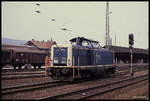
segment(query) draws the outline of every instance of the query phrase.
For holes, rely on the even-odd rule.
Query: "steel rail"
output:
[[[38,74],[28,75],[20,75],[22,74],[19,75],[15,76],[17,75],[13,76],[15,75],[11,76],[13,75],[6,76],[2,76],[1,79],[4,80],[9,80],[18,79],[31,78],[40,77],[44,77],[46,75],[42,74]]]
[[[36,100],[40,100],[55,99],[67,99],[67,97],[70,99],[77,99],[75,100],[79,99],[83,99],[93,96],[97,94],[102,94],[106,92],[120,88],[136,83],[141,81],[149,79],[147,77],[148,75],[147,74],[145,75],[134,77],[133,77],[126,79],[121,80],[107,83],[102,85],[100,84],[92,87],[86,88],[85,88],[78,90],[67,92],[66,92],[52,96],[49,96],[38,99]],[[135,81],[136,82],[131,82],[128,84],[117,87],[113,87],[109,89],[101,91],[102,90],[97,90],[99,91],[101,92],[96,93],[98,92],[94,93],[88,93],[89,91],[94,89],[95,90],[100,89],[98,88],[103,88],[105,87],[114,85],[120,83],[125,82],[129,82],[127,81],[132,80],[134,81],[135,79]],[[143,79],[142,80],[140,80],[136,81],[137,78],[142,78]],[[81,94],[79,95],[81,96],[77,96],[74,94]],[[85,95],[81,95],[83,93],[85,93]],[[144,77],[144,80],[143,78],[141,77]]]
[[[41,74],[46,72],[44,71],[40,71],[42,72],[21,72],[9,73],[1,73],[1,75],[20,75],[33,74]]]
[[[128,80],[126,81],[122,81],[118,83],[122,83],[124,84],[120,84],[120,85],[116,83],[115,85],[115,83],[112,85],[110,85],[115,87],[109,87],[106,89],[102,91],[97,90],[99,91],[98,92],[90,94],[86,96],[79,97],[79,99],[85,99],[93,96],[102,94],[113,91],[114,90],[115,90],[125,87],[135,84],[139,82],[141,82],[149,79],[147,78],[149,77],[147,77],[143,76],[145,77],[140,78],[142,77],[138,78],[140,77],[134,79],[138,79],[139,80],[129,79],[134,81],[129,82],[131,81],[128,82]],[[78,98],[77,97],[77,99],[78,99]]]
[[[39,68],[33,69],[35,68],[29,69],[19,69],[9,68],[11,69],[6,68],[2,68],[2,70],[0,71],[5,72],[18,72],[31,71],[45,71],[45,68]]]
[[[27,84],[20,85],[14,86],[5,87],[1,89],[2,91],[14,89],[20,89],[18,88],[29,87],[33,86],[37,85],[35,86],[42,85],[50,83],[54,83],[61,82],[59,80],[55,80],[53,81],[41,83]],[[83,79],[76,81],[70,83],[78,83],[92,81],[97,80],[97,78],[91,79],[93,78],[90,79],[86,80],[88,79],[84,79],[82,80]],[[120,73],[122,74],[120,74],[118,71],[118,73],[109,75],[110,77],[122,75],[126,74],[127,73],[126,72],[127,71],[123,71],[121,72],[125,72],[126,73]]]
[[[55,80],[55,81],[46,82],[42,83],[26,84],[21,85],[13,86],[2,88],[2,95],[10,94],[14,93],[21,92],[29,90],[33,90],[37,88],[41,89],[40,88],[48,87],[52,87],[59,86],[59,84],[46,86],[42,87],[31,88],[27,89],[25,89],[29,87],[36,86],[45,85],[51,83],[49,84],[56,83],[60,83],[60,85],[63,85],[63,83],[61,84],[59,80]],[[83,82],[94,81],[98,79],[96,78],[92,79],[88,79],[87,81],[87,79],[81,80],[83,79],[76,81],[70,83],[79,83]],[[111,75],[110,77],[122,75],[122,74],[117,75],[119,74],[114,74],[116,75]]]
[[[32,90],[34,90],[38,88],[39,89],[47,87],[52,87],[61,85],[63,84],[59,82],[61,81],[49,81],[51,82],[47,82],[41,83],[43,82],[31,84],[26,84],[15,86],[8,87],[2,88],[2,93],[1,91],[2,95],[10,94],[14,93],[27,91]]]

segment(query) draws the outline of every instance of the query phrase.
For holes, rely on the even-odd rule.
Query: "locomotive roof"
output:
[[[72,39],[68,41],[75,42],[77,38],[81,38],[79,39],[92,42],[98,43],[100,42],[93,40],[82,37],[74,37],[76,38],[72,38]]]

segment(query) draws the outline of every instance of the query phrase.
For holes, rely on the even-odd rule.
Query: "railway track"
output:
[[[36,71],[44,71],[46,69],[44,68],[39,68],[33,69],[35,68],[29,69],[19,69],[7,68],[2,68],[2,70],[0,71],[5,72],[29,72],[33,71],[31,72]]]
[[[13,72],[2,73],[0,74],[4,76],[7,75],[20,75],[33,74],[41,74],[46,72],[44,71],[40,71],[36,72],[15,72],[11,73]]]
[[[19,79],[30,78],[43,77],[45,76],[44,72],[43,74],[39,73],[41,74],[29,74],[21,75],[23,74],[13,75],[1,76],[1,79],[4,80],[8,80]]]
[[[40,89],[48,87],[51,88],[49,87],[59,86],[63,84],[64,83],[60,83],[59,81],[51,81],[47,82],[41,82],[43,83],[39,82],[41,83],[28,84],[18,85],[19,86],[6,87],[1,89],[2,93],[0,94],[4,95],[13,94],[19,92],[31,91],[32,90]]]
[[[42,100],[57,99],[72,99],[77,100],[82,99],[86,99],[93,96],[103,94],[110,91],[125,87],[131,85],[133,85],[134,84],[148,79],[148,75],[147,74],[145,75],[134,77],[130,77],[126,79],[121,79],[116,81],[110,82],[104,84],[100,84],[93,86],[85,88],[83,88],[79,90],[72,91],[66,92],[60,93],[62,94],[58,94],[51,96],[49,96],[38,99],[36,100]]]
[[[10,73],[2,73],[2,80],[6,80],[19,79],[29,78],[40,77],[44,77],[45,76],[45,72],[43,71],[41,72],[24,72]],[[116,72],[117,74],[124,75],[130,72],[130,70],[120,70],[122,71],[118,70]]]
[[[45,76],[44,73],[46,71],[35,71],[37,72],[33,71],[35,72],[31,71],[26,72],[20,71],[22,72],[10,72],[2,73],[2,79],[5,80],[19,79],[28,78],[40,77],[44,77]],[[117,73],[124,74],[126,74],[130,72],[130,65],[128,64],[117,64],[116,67]],[[134,70],[135,72],[140,71],[141,71],[140,66],[144,66],[146,67],[141,69],[143,70],[147,69],[148,64],[135,64],[133,65],[135,69]],[[136,68],[137,67],[139,68]],[[32,75],[29,75],[30,74]],[[5,76],[6,75],[8,76]],[[12,76],[9,76],[10,75]]]
[[[55,81],[52,81],[48,82],[41,83],[31,84],[27,84],[15,86],[2,88],[2,96],[5,97],[3,96],[8,96],[13,94],[14,95],[19,94],[20,96],[21,92],[23,95],[25,91],[26,93],[26,94],[34,92],[39,92],[40,90],[40,92],[45,89],[50,89],[48,88],[52,89],[52,88],[55,89],[55,87],[59,87],[60,88],[64,86],[65,85],[67,86],[72,85],[72,82],[70,85],[70,83]],[[65,96],[63,95],[61,94],[63,93],[59,94],[57,95],[59,96],[54,95],[56,96],[51,96],[51,98],[48,97],[50,96],[44,97],[37,97],[34,99],[39,98],[36,100],[47,99],[62,99],[66,98],[71,99],[73,98],[63,97],[63,98],[60,96]],[[111,81],[111,77],[112,79],[115,78],[120,78],[120,75],[124,75],[127,73],[118,73],[120,72],[116,73],[115,75],[109,75],[111,76],[106,78],[107,79]],[[86,84],[90,84],[87,82],[93,81],[91,82],[96,82],[100,80],[94,79],[96,80],[86,80],[88,81],[80,80],[82,81],[73,82],[73,84],[88,83]],[[81,94],[85,96],[86,95],[89,93],[85,92],[87,88],[85,90],[84,86],[82,90],[81,88],[81,91],[77,91],[78,92],[80,92],[80,97],[81,95]],[[74,94],[72,95],[69,94],[69,95],[66,92],[67,96],[72,96],[75,94],[76,90],[75,92],[73,89],[71,92],[68,93]],[[103,83],[103,81],[103,80],[106,81],[105,78],[103,78],[105,79],[101,79],[101,80],[102,83],[97,83],[99,84],[102,84]],[[127,72],[129,71],[125,71],[123,72]],[[93,87],[89,88],[89,89],[93,89],[91,88]],[[63,94],[65,93],[65,92],[64,90]],[[53,90],[51,91],[54,92]],[[111,85],[110,83],[109,85]]]
[[[53,81],[41,83],[27,84],[19,85],[15,86],[11,86],[3,88],[2,89],[2,95],[10,94],[20,92],[29,91],[33,90],[40,89],[48,87],[50,88],[51,87],[59,86],[69,84],[65,82],[61,82],[57,80],[55,81]],[[80,80],[73,82],[71,82],[71,84],[74,83],[78,83],[92,81],[98,79],[96,78],[92,79],[88,79]],[[120,73],[122,74],[114,74],[110,76],[112,77],[118,75],[124,75],[124,73]],[[126,72],[125,70],[124,72]]]
[[[38,71],[45,71],[45,68],[39,68],[33,69],[35,68],[29,69],[21,69],[7,68],[2,68],[2,72],[23,72],[27,71],[25,72]],[[116,64],[116,67],[120,70],[129,69],[130,65],[131,64]],[[136,64],[138,63],[133,63],[133,67],[141,67],[142,66],[146,67],[150,64],[146,63],[141,63],[143,64],[140,63]]]
[[[149,64],[146,63],[142,64],[137,64],[135,63],[131,66],[133,66],[133,69],[137,71],[137,70],[146,69],[148,68]],[[130,64],[116,64],[116,69],[121,71],[124,70],[130,70]]]

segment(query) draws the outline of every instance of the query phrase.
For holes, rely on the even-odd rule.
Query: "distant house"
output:
[[[45,51],[49,52],[52,45],[56,44],[56,42],[54,41],[51,40],[53,39],[46,41],[42,40],[44,41],[37,41],[39,40],[35,41],[34,39],[27,41],[24,45],[34,46],[41,50],[45,50]]]

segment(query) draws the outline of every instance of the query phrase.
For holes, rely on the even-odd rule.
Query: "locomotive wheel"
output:
[[[73,76],[72,78],[71,76],[68,80],[69,82],[73,82],[74,80]]]
[[[16,67],[18,66],[14,65],[13,66],[13,67],[16,71]]]
[[[16,66],[14,68],[16,71]]]
[[[37,66],[40,68],[38,69],[41,69],[41,65]]]
[[[32,65],[30,64],[26,64],[24,65],[25,69],[31,69]]]
[[[115,74],[115,69],[112,69],[112,74]]]
[[[18,66],[18,69],[23,69],[21,67],[23,66]]]
[[[105,77],[109,77],[109,73],[108,70],[104,70],[103,76]]]
[[[36,68],[36,66],[32,66],[34,67],[35,70]]]

